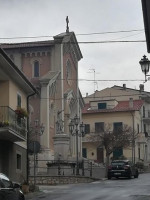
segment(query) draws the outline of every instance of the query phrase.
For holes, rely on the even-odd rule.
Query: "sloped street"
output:
[[[122,200],[149,200],[150,198],[150,173],[145,173],[147,174],[141,174],[138,179],[127,179],[123,178],[121,179],[103,180],[91,183],[85,184],[64,185],[52,186],[40,186],[40,188],[41,192],[36,194],[31,194],[26,196],[26,199],[35,200],[39,199],[48,200],[77,200]]]

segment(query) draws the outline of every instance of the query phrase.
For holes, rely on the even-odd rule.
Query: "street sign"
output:
[[[37,141],[30,141],[28,147],[29,153],[39,153],[40,152],[40,148],[41,146],[39,142]]]

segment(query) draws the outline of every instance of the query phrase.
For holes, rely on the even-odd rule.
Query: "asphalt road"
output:
[[[145,173],[147,174],[140,174],[139,178],[137,179],[131,178],[133,179],[126,179],[124,178],[120,179],[116,179],[101,181],[99,181],[91,183],[83,184],[66,185],[52,186],[41,186],[40,189],[43,192],[31,196],[26,199],[35,200],[41,199],[44,200],[150,200],[150,173]]]

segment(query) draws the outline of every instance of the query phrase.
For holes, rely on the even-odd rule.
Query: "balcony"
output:
[[[94,132],[90,132],[92,133],[85,134],[85,135],[82,139],[82,141],[83,143],[94,142],[100,141],[100,137],[99,134],[98,134]]]
[[[145,114],[143,116],[143,122],[148,123],[146,124],[150,124],[150,110],[145,111]]]
[[[0,140],[5,140],[13,142],[26,141],[27,129],[27,123],[26,119],[22,118],[13,110],[7,106],[0,106]]]

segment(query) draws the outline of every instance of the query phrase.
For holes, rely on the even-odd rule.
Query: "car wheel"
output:
[[[132,174],[130,173],[128,177],[130,180],[132,178]]]
[[[138,178],[139,174],[138,171],[136,171],[136,175],[134,175],[134,178]]]
[[[19,199],[20,200],[25,200],[24,196],[20,196]]]

